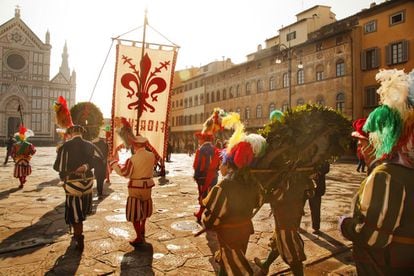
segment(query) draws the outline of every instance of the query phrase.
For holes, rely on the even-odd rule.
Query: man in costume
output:
[[[198,140],[199,147],[196,151],[195,157],[193,165],[194,173],[194,178],[197,184],[198,190],[198,198],[200,206],[198,212],[195,212],[194,215],[199,223],[201,218],[204,208],[200,202],[205,198],[207,194],[213,186],[217,184],[218,176],[218,171],[220,163],[220,158],[219,151],[213,144],[214,137],[213,134],[199,132],[195,134]]]
[[[155,184],[153,180],[153,170],[156,160],[153,153],[145,149],[148,139],[142,136],[134,136],[129,135],[127,138],[129,143],[132,147],[132,156],[122,165],[118,164],[117,156],[110,163],[111,168],[119,175],[124,177],[129,178],[128,185],[128,195],[126,209],[126,219],[133,224],[136,234],[136,238],[129,243],[133,246],[136,247],[144,244],[145,234],[145,227],[146,219],[152,215],[153,209],[153,204],[151,195],[152,189]]]
[[[92,169],[102,162],[102,157],[100,153],[92,143],[82,138],[82,134],[86,131],[83,127],[75,124],[67,129],[67,133],[70,138],[58,149],[56,160],[53,167],[59,174],[60,179],[64,182],[64,189],[66,194],[65,211],[65,220],[67,224],[73,226],[74,232],[73,240],[76,244],[76,249],[82,252],[84,247],[83,222],[91,211],[92,207],[92,202],[93,174]]]
[[[205,210],[203,217],[203,224],[205,228],[216,232],[220,247],[218,252],[215,255],[215,259],[220,265],[219,275],[252,275],[253,271],[248,262],[245,256],[250,235],[254,233],[252,218],[254,213],[254,209],[259,207],[260,198],[258,189],[255,183],[252,179],[246,179],[243,169],[250,165],[253,159],[253,151],[246,141],[234,146],[231,152],[227,154],[223,153],[223,161],[219,168],[224,177],[222,181],[213,187],[206,197],[202,200]]]
[[[32,171],[30,161],[32,157],[36,151],[34,145],[26,140],[31,136],[33,136],[33,132],[27,129],[22,125],[21,125],[18,133],[15,134],[16,143],[12,147],[11,151],[11,155],[15,163],[14,177],[19,179],[20,184],[18,188],[21,189],[27,180],[26,178],[30,175]]]
[[[368,166],[372,163],[372,155],[377,159],[381,160],[381,164],[377,165],[362,183],[355,199],[354,212],[352,217],[341,217],[340,224],[342,235],[353,242],[353,253],[358,275],[414,275],[414,188],[413,184],[414,170],[414,72],[411,73],[411,79],[401,70],[381,70],[376,77],[382,84],[377,91],[380,95],[382,105],[372,111],[364,125],[363,130],[369,133],[369,144],[362,151]]]
[[[100,162],[98,166],[95,167],[94,171],[95,179],[96,177],[97,189],[98,196],[101,200],[104,196],[103,191],[103,186],[105,179],[107,176],[107,162],[108,154],[109,150],[108,145],[105,140],[105,138],[97,137],[97,138],[92,141],[92,142],[99,150],[101,154],[102,158],[102,162]]]

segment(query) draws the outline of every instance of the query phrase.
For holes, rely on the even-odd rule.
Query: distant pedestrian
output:
[[[329,162],[325,161],[317,169],[317,171],[313,179],[315,186],[314,196],[309,198],[309,205],[311,213],[312,225],[315,234],[320,233],[321,210],[321,197],[325,194],[326,188],[326,174],[330,171],[330,166]]]
[[[28,177],[32,172],[30,161],[32,157],[36,151],[34,146],[32,143],[28,142],[28,138],[34,135],[32,131],[28,129],[21,125],[18,133],[15,134],[16,143],[12,147],[11,151],[11,155],[15,163],[14,177],[19,179],[20,184],[18,188],[21,189],[26,182]]]
[[[104,195],[103,191],[103,187],[104,181],[107,175],[107,161],[109,150],[108,144],[106,142],[104,138],[99,137],[95,139],[92,142],[99,150],[101,154],[102,158],[101,162],[98,162],[94,169],[94,174],[96,179],[97,187],[97,193],[99,198],[102,199]]]
[[[128,159],[126,161],[124,165],[118,164],[117,156],[110,162],[110,166],[114,169],[117,174],[124,177],[129,178],[128,185],[128,195],[126,207],[126,219],[133,224],[136,234],[136,238],[128,243],[135,247],[145,244],[145,229],[146,219],[152,215],[153,209],[153,203],[151,195],[152,189],[155,185],[153,178],[153,171],[156,161],[155,156],[152,152],[145,149],[148,139],[142,136],[133,136],[129,141],[132,147],[132,156]]]
[[[58,150],[57,156],[53,168],[59,172],[59,177],[64,183],[64,189],[66,194],[65,207],[65,220],[66,224],[73,226],[74,232],[73,240],[76,244],[76,249],[82,252],[84,248],[83,221],[85,221],[87,216],[92,211],[92,199],[93,177],[92,169],[100,162],[102,162],[102,157],[100,153],[92,143],[82,138],[82,134],[86,132],[83,126],[75,125],[67,128],[67,133],[69,137]]]
[[[171,143],[168,143],[167,147],[167,151],[166,162],[171,162],[171,158],[172,152],[173,151]]]
[[[6,144],[6,154],[4,164],[5,166],[8,162],[8,160],[11,155],[11,153],[13,146],[16,142],[16,141],[13,136],[14,135],[10,135],[8,140],[7,140],[5,144]]]

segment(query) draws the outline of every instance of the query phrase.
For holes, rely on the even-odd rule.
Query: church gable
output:
[[[64,74],[59,73],[49,82],[56,84],[69,84],[69,81],[62,75]]]
[[[0,43],[15,44],[20,45],[24,47],[36,48],[40,50],[47,50],[48,48],[30,29],[20,18],[14,18],[0,26]]]

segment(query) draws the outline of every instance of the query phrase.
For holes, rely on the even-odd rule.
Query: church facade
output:
[[[24,23],[20,16],[20,9],[16,8],[14,17],[0,26],[0,143],[4,142],[11,135],[18,131],[19,125],[23,122],[24,126],[32,130],[36,135],[29,140],[36,145],[52,145],[59,139],[56,130],[53,103],[60,94],[66,98],[69,106],[74,106],[76,99],[76,75],[75,71],[70,72],[68,61],[68,54],[66,42],[63,50],[61,66],[58,73],[51,78],[50,73],[51,55],[50,32],[46,32],[44,42]]]

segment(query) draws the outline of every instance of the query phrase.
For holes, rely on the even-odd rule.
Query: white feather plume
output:
[[[408,109],[408,75],[403,72],[405,71],[395,69],[387,70],[381,69],[376,75],[376,79],[381,85],[377,92],[380,96],[380,103],[386,105],[390,107],[398,110],[403,118],[404,118]]]

